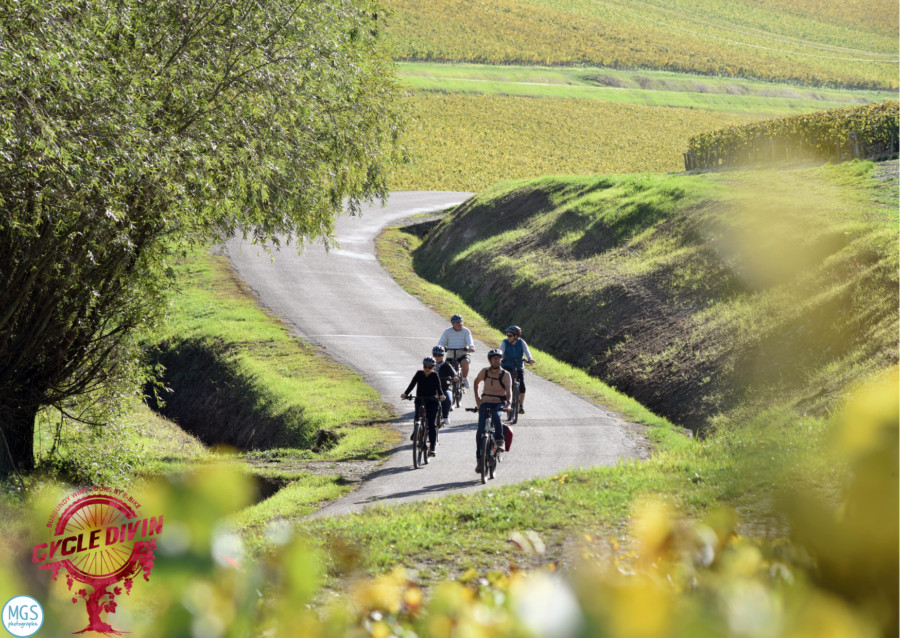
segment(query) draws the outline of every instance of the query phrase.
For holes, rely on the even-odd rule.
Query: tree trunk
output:
[[[34,434],[35,420],[38,410],[38,406],[21,406],[0,396],[0,457],[0,480],[10,477],[15,470],[22,472],[28,472],[34,469],[35,465],[34,450]]]

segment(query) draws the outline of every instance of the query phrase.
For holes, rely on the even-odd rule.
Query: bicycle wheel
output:
[[[457,381],[453,383],[453,400],[455,404],[456,408],[459,408],[461,404],[462,393],[461,390],[461,382]]]
[[[489,478],[494,480],[495,476],[497,463],[497,455],[494,451],[490,455]],[[492,452],[494,450],[495,442],[492,439],[490,442]]]
[[[518,413],[519,391],[518,386],[518,382],[514,380],[512,390],[512,397],[510,406],[510,410],[507,415],[507,421],[515,424]]]
[[[414,422],[414,428],[412,442],[413,461],[414,469],[418,469],[419,467],[418,455],[419,449],[419,422],[417,418]]]
[[[488,475],[490,471],[489,468],[489,463],[490,459],[489,452],[491,443],[490,440],[490,434],[486,433],[484,436],[482,448],[481,479],[481,484],[486,484]]]
[[[427,465],[429,462],[427,439],[427,424],[423,421],[420,428],[419,444],[420,460],[420,465]]]

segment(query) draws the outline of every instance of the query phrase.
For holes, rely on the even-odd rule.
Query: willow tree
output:
[[[401,153],[397,140],[404,110],[393,67],[379,40],[379,2],[367,0],[266,1],[241,0],[0,0],[0,289],[0,475],[33,468],[34,417],[44,405],[63,406],[75,396],[102,396],[134,371],[136,330],[159,314],[171,252],[188,244],[242,234],[256,241],[330,239],[335,215],[386,194],[386,175]]]

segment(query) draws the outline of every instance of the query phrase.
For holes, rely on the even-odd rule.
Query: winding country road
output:
[[[277,314],[303,338],[319,346],[336,359],[353,367],[404,417],[398,425],[406,438],[392,456],[365,480],[359,489],[319,511],[322,515],[342,514],[376,503],[394,503],[482,488],[475,467],[475,415],[461,410],[451,412],[451,426],[441,431],[438,456],[422,469],[413,470],[409,436],[411,432],[412,404],[399,397],[449,322],[396,285],[375,257],[374,239],[385,226],[414,214],[440,209],[464,201],[470,194],[450,192],[393,192],[387,206],[367,208],[362,216],[340,218],[335,225],[340,248],[327,254],[319,244],[309,247],[300,256],[291,248],[274,254],[274,259],[245,242],[232,240],[226,250],[239,275],[258,295],[261,303]],[[486,487],[556,474],[567,468],[614,464],[621,458],[638,457],[639,443],[622,418],[527,372],[527,412],[516,427],[512,450],[504,455],[497,478]],[[471,380],[485,363],[489,344],[477,343]],[[474,407],[471,391],[464,398],[464,407]]]

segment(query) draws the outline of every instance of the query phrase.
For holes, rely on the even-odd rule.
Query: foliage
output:
[[[824,414],[848,385],[882,367],[896,364],[898,242],[896,202],[896,163],[855,162],[821,168],[677,176],[639,175],[546,178],[500,184],[475,196],[446,216],[413,256],[418,275],[457,294],[498,327],[512,323],[522,326],[530,343],[596,376],[680,426],[701,429],[721,419],[741,423],[754,413],[785,402],[801,413]]]
[[[888,89],[897,87],[897,7],[889,0],[855,3],[867,6],[865,19],[850,17],[854,11],[841,3],[822,11],[815,0],[792,4],[781,0],[755,0],[739,3],[722,0],[678,0],[669,3],[652,0],[469,0],[422,2],[397,0],[388,26],[397,59],[409,61],[470,62],[493,64],[585,65],[618,68],[645,68],[816,85]]]
[[[126,602],[137,613],[117,618],[135,636],[215,635],[220,636],[270,635],[369,636],[414,635],[447,638],[458,636],[609,636],[615,638],[713,636],[795,638],[803,636],[866,638],[897,633],[898,531],[898,379],[896,371],[872,386],[858,389],[841,416],[827,462],[848,469],[836,499],[824,502],[821,491],[785,482],[776,508],[792,523],[785,534],[766,540],[734,534],[738,515],[731,509],[717,509],[689,522],[659,496],[647,493],[632,504],[629,540],[583,533],[570,540],[572,569],[560,570],[560,563],[548,561],[543,537],[527,529],[509,529],[503,555],[541,567],[523,571],[512,562],[503,568],[484,571],[472,568],[426,591],[407,567],[392,564],[372,579],[356,574],[361,550],[338,537],[314,543],[279,523],[265,530],[271,550],[262,560],[248,560],[242,541],[219,522],[250,499],[251,487],[239,476],[219,468],[199,472],[182,481],[156,483],[139,495],[145,511],[166,513],[151,581]],[[62,582],[34,582],[31,570],[13,568],[14,560],[31,554],[31,537],[16,534],[0,548],[0,595],[29,594],[44,604],[46,630],[60,635],[83,623],[83,611],[74,612]],[[345,579],[337,594],[322,598],[320,589],[329,572]],[[54,499],[49,495],[33,509],[33,527],[39,530]],[[779,453],[757,448],[760,458]],[[565,492],[569,485],[560,477],[558,489]]]
[[[85,395],[114,402],[138,383],[141,371],[135,364],[135,331],[156,322],[170,272],[172,248],[205,238],[244,233],[258,240],[289,241],[330,235],[333,215],[386,191],[387,172],[400,153],[397,142],[403,104],[391,66],[380,45],[377,1],[339,0],[301,5],[231,1],[94,2],[28,1],[0,5],[0,153],[8,169],[0,174],[0,408],[6,449],[0,457],[0,474],[33,467],[32,442],[34,416],[40,406],[52,404],[64,410],[68,399]]]
[[[681,152],[688,137],[711,127],[751,121],[751,117],[731,114],[576,100],[450,95],[429,95],[418,98],[419,126],[410,128],[406,136],[412,162],[398,171],[391,187],[400,190],[444,190],[477,191],[503,180],[552,174],[585,174],[677,170],[681,167]]]
[[[803,158],[820,158],[840,160],[845,157],[867,157],[894,153],[900,142],[900,101],[885,101],[879,104],[850,107],[764,121],[721,129],[693,136],[689,141],[686,159],[689,168],[705,168],[767,160]]]

